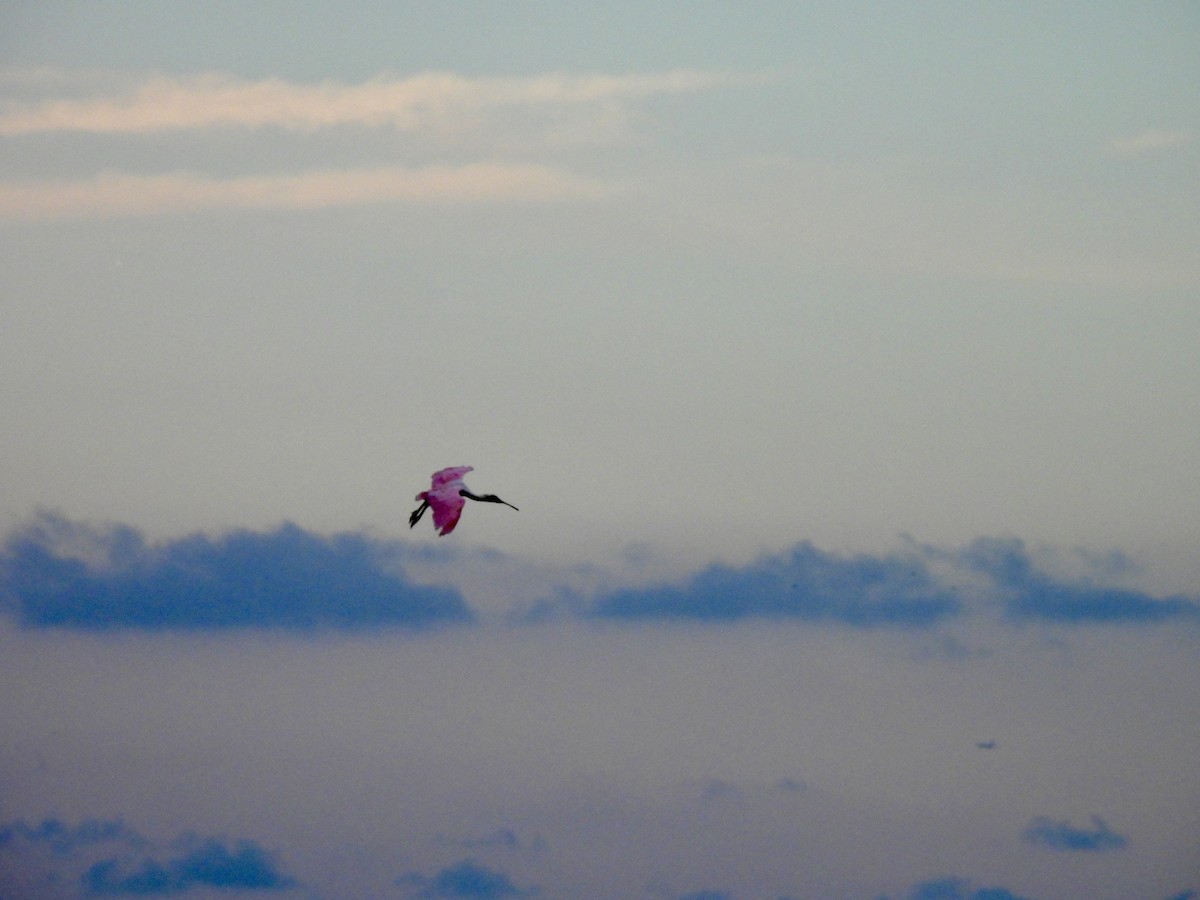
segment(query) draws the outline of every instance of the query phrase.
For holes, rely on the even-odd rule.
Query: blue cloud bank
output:
[[[905,554],[841,556],[801,543],[786,553],[767,556],[741,568],[714,564],[681,584],[626,589],[600,596],[584,609],[589,616],[612,619],[680,619],[719,622],[756,618],[839,624],[860,628],[927,628],[973,611],[970,603],[960,595],[955,574],[934,574],[934,564],[979,584],[971,591],[972,603],[999,606],[1008,621],[1035,621],[1081,625],[1143,623],[1183,620],[1200,621],[1200,602],[1184,597],[1158,598],[1143,592],[1057,578],[1039,570],[1021,540],[982,538],[959,550],[916,548]]]
[[[710,566],[682,585],[621,590],[598,599],[591,608],[591,615],[608,618],[679,618],[720,621],[754,618],[784,618],[818,622],[832,622],[861,627],[927,626],[960,612],[962,604],[951,591],[937,584],[922,561],[914,558],[857,556],[846,558],[820,551],[806,541],[783,555],[765,557],[746,567]]]
[[[220,840],[195,838],[190,841],[192,845],[178,849],[175,855],[164,860],[144,859],[131,866],[115,858],[98,861],[89,867],[83,877],[84,886],[88,893],[100,895],[140,895],[171,894],[197,887],[205,887],[244,890],[280,890],[293,886],[294,882],[280,873],[275,867],[267,853],[251,841],[239,841],[231,851]]]
[[[1037,619],[1070,623],[1093,622],[1150,622],[1182,617],[1197,617],[1200,607],[1195,600],[1180,597],[1156,598],[1137,591],[1085,584],[1073,584],[1054,579],[1035,568],[1023,543],[1015,539],[987,539],[977,539],[959,555],[961,562],[990,578],[1003,593],[1007,614],[1016,619]]]
[[[402,567],[418,553],[427,562],[449,568],[465,560],[486,565],[490,555],[449,546],[426,551],[408,543],[353,532],[322,536],[288,523],[270,531],[235,530],[215,537],[199,534],[151,545],[136,529],[122,525],[96,527],[46,513],[10,535],[0,549],[0,609],[25,627],[91,630],[350,629],[468,623],[478,618],[456,589],[415,584]],[[825,552],[806,542],[742,566],[711,565],[681,582],[611,590],[580,598],[565,590],[554,600],[529,597],[536,611],[529,619],[557,612],[595,620],[732,622],[771,619],[866,629],[930,629],[965,615],[998,612],[1005,621],[1074,625],[1113,625],[1200,620],[1200,602],[1181,596],[1161,598],[1135,590],[1103,585],[1114,574],[1112,558],[1097,567],[1099,579],[1066,580],[1041,571],[1022,542],[1015,539],[982,538],[958,550],[911,546],[903,554],[846,556]]]
[[[281,872],[270,855],[253,841],[239,840],[231,848],[224,839],[187,834],[177,837],[168,847],[159,846],[119,820],[84,820],[74,827],[53,817],[32,826],[20,821],[0,825],[0,854],[21,852],[41,847],[50,851],[56,868],[84,870],[78,877],[84,895],[111,896],[149,896],[172,895],[200,887],[241,891],[276,891],[297,886],[295,881]]]
[[[473,616],[457,590],[411,584],[379,543],[361,535],[343,534],[323,538],[289,523],[269,532],[233,531],[214,538],[199,534],[152,546],[134,529],[122,525],[100,529],[45,515],[8,539],[0,556],[0,592],[22,626],[86,629],[209,629],[255,627],[302,629],[322,627],[424,626],[440,622],[469,621]]]

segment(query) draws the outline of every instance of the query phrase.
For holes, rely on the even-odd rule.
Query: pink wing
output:
[[[432,509],[435,529],[443,536],[453,531],[460,517],[466,501],[458,492],[465,486],[462,480],[464,475],[474,469],[470,466],[459,466],[442,469],[433,474],[431,488],[417,495],[417,499],[426,501]]]
[[[431,491],[428,498],[433,512],[433,518],[435,529],[443,536],[453,531],[460,517],[465,504],[465,499],[457,493],[457,490],[449,491],[442,490],[435,492]]]
[[[435,491],[439,488],[454,482],[461,481],[466,473],[473,471],[473,466],[460,466],[446,468],[432,474],[432,489]]]

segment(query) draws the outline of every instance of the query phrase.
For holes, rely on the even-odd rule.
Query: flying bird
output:
[[[410,528],[416,525],[428,508],[432,507],[434,527],[442,537],[455,529],[467,499],[478,501],[503,504],[517,510],[515,506],[493,494],[475,495],[466,488],[463,479],[466,473],[473,471],[473,466],[457,466],[443,469],[433,474],[431,488],[416,495],[415,499],[422,501],[420,506],[409,516]]]

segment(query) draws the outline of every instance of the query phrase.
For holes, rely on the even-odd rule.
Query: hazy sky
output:
[[[1181,897],[1200,889],[1200,776],[1194,764],[1200,684],[1200,12],[1193,3],[917,4],[205,3],[100,2],[17,3],[0,8],[0,560],[5,732],[0,753],[0,875],[32,896],[261,890],[316,897],[947,898]],[[521,507],[471,505],[450,537],[406,519],[434,469],[469,463],[471,487]]]

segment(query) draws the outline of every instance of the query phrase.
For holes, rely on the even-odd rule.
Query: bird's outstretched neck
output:
[[[472,500],[483,502],[499,503],[508,506],[513,509],[519,511],[517,507],[493,494],[481,495],[475,495],[464,488],[459,491],[460,495]]]

